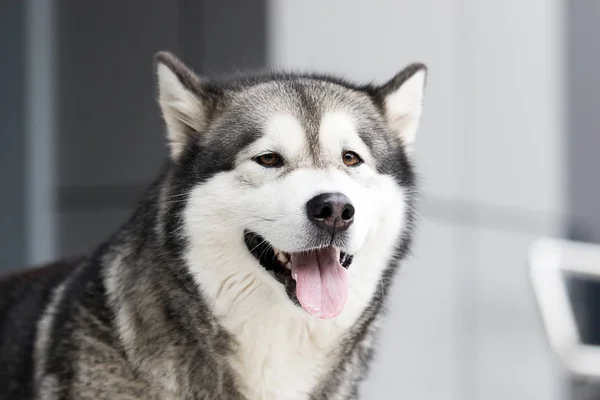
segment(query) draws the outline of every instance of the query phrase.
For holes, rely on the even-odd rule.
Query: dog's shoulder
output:
[[[40,295],[43,297],[56,286],[61,281],[85,258],[81,257],[76,257],[45,264],[37,267],[12,271],[0,276],[0,317],[20,299],[29,295]]]
[[[55,288],[60,285],[84,258],[76,257],[47,264],[34,268],[13,272],[0,277],[0,357],[3,366],[0,370],[0,398],[5,395],[11,398],[28,398],[31,394],[34,365],[34,345],[38,321],[42,316]]]
[[[54,289],[75,269],[76,265],[82,261],[83,257],[62,260],[37,267],[9,273],[0,277],[0,333],[2,337],[20,327],[24,327],[28,324],[35,324],[37,319],[43,311]]]

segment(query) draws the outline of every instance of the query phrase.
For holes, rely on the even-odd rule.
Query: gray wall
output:
[[[57,182],[59,197],[59,255],[89,250],[103,240],[122,223],[147,184],[153,179],[166,153],[163,143],[162,125],[155,99],[155,79],[153,75],[153,56],[157,50],[178,48],[178,11],[176,2],[153,1],[140,12],[139,2],[118,2],[65,0],[59,2],[57,15],[58,105],[57,110],[56,157],[58,161]]]
[[[238,68],[253,68],[264,65],[265,42],[264,23],[265,14],[263,1],[250,3],[233,0],[218,3],[184,0],[176,2],[154,1],[145,3],[141,13],[139,3],[65,0],[60,2],[58,23],[59,63],[59,106],[58,150],[59,170],[60,254],[68,254],[89,249],[111,233],[123,222],[147,185],[156,175],[165,155],[163,126],[156,103],[153,70],[153,55],[160,50],[172,50],[199,73],[232,71]],[[241,9],[240,13],[228,15],[229,8]]]
[[[160,50],[173,51],[200,73],[219,73],[264,66],[266,50],[266,3],[229,0],[220,3],[192,0],[164,1],[126,2],[59,0],[11,1],[0,4],[0,48],[5,55],[0,70],[4,79],[0,99],[0,115],[4,129],[1,136],[0,160],[3,194],[0,198],[0,268],[15,268],[54,259],[61,256],[88,251],[109,236],[127,217],[145,188],[155,176],[166,154],[163,127],[155,100],[155,79],[153,75],[153,55]]]
[[[22,0],[0,1],[0,52],[3,56],[0,65],[0,75],[2,79],[0,94],[0,119],[2,126],[0,133],[0,179],[2,188],[0,198],[0,269],[21,267],[26,261],[26,208],[25,204],[26,188],[26,152],[27,140],[25,132],[26,98],[26,73],[25,64],[26,50],[24,33],[26,29],[26,4]]]
[[[163,126],[155,99],[153,56],[159,50],[172,50],[199,73],[219,73],[263,66],[265,62],[265,11],[263,2],[246,2],[234,0],[219,3],[185,0],[171,2],[159,1],[145,2],[142,13],[138,2],[118,2],[65,0],[58,3],[58,89],[59,97],[57,146],[59,202],[60,254],[69,254],[87,250],[109,235],[123,222],[150,181],[155,177],[166,154]],[[228,12],[232,7],[240,11],[234,15]]]

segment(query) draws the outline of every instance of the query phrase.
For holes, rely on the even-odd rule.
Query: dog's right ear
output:
[[[172,54],[167,52],[160,52],[155,56],[156,72],[158,83],[158,100],[166,126],[171,156],[174,160],[180,155],[189,139],[190,135],[203,133],[209,123],[208,119],[215,102],[215,93],[207,90],[207,83],[203,82],[197,75]]]

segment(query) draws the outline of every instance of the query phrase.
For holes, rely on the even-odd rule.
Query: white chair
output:
[[[590,324],[586,326],[586,321],[600,320],[600,303],[597,308],[588,303],[581,304],[577,299],[583,293],[577,293],[577,287],[583,287],[587,293],[600,300],[600,245],[553,239],[542,239],[531,245],[529,263],[534,292],[539,306],[542,319],[552,348],[557,353],[567,370],[578,378],[600,382],[600,332],[589,335]]]

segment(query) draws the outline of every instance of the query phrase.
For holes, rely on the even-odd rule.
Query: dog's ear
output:
[[[190,135],[203,133],[207,126],[209,118],[216,103],[216,93],[208,88],[208,82],[205,82],[173,55],[167,52],[160,52],[155,56],[156,72],[158,83],[158,100],[166,126],[171,155],[173,159],[177,158],[184,148]]]
[[[427,69],[425,65],[420,63],[416,63],[408,66],[393,77],[390,81],[375,89],[375,96],[378,102],[381,106],[389,126],[395,134],[401,137],[407,149],[411,150],[413,145],[418,128],[422,111],[422,107],[427,73]]]

